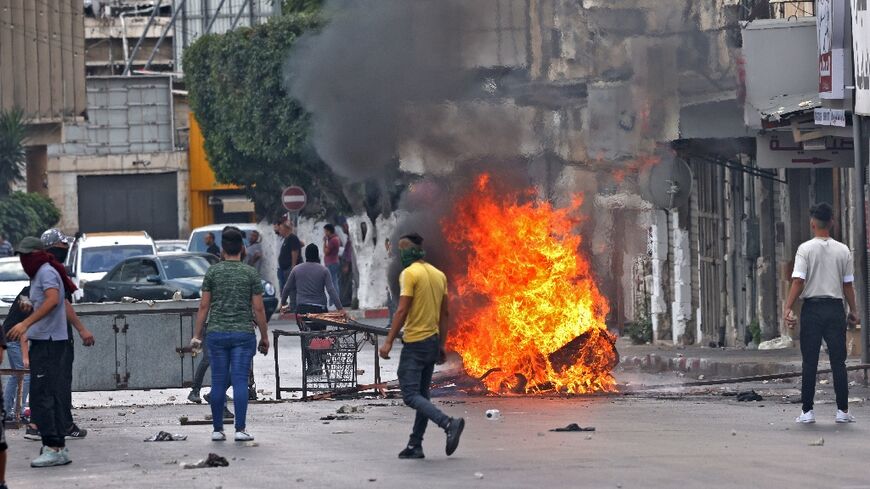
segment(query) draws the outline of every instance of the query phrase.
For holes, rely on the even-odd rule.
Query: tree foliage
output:
[[[243,28],[221,35],[202,36],[186,50],[184,56],[185,76],[190,96],[190,104],[202,129],[209,161],[219,181],[243,186],[257,205],[260,215],[270,216],[280,211],[280,189],[291,184],[300,185],[309,192],[309,211],[348,208],[340,184],[329,168],[318,159],[308,142],[309,118],[301,106],[288,95],[283,84],[283,70],[290,48],[302,34],[319,26],[320,19],[314,14],[281,15],[253,28]]]
[[[59,221],[61,214],[50,198],[39,194],[33,193],[14,192],[0,200],[0,228],[10,242],[16,243],[26,236],[39,236],[44,231],[52,227]]]
[[[24,145],[25,131],[23,112],[18,109],[7,110],[0,110],[0,197],[9,195],[12,187],[15,183],[22,180],[26,158]]]

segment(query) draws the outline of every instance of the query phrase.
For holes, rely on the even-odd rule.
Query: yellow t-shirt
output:
[[[445,274],[433,266],[427,263],[416,262],[403,270],[400,276],[400,296],[413,298],[410,310],[404,325],[404,334],[403,338],[406,343],[419,342],[439,333],[439,326],[441,306],[447,292],[447,280]]]

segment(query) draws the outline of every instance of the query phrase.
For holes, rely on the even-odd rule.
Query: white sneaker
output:
[[[254,437],[248,433],[243,431],[237,431],[235,434],[235,441],[240,442],[253,441]]]
[[[220,432],[214,431],[216,432],[213,432],[211,437],[212,441],[225,441],[226,439],[224,432]]]
[[[836,416],[836,423],[853,423],[856,421],[854,417],[851,413],[847,412],[843,412],[842,410],[838,410]]]
[[[806,412],[802,412],[802,414],[795,419],[795,423],[806,424],[811,424],[816,422],[813,410]]]

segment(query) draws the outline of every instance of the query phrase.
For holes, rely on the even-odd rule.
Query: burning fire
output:
[[[573,232],[582,198],[577,197],[569,208],[556,209],[550,203],[534,200],[535,190],[507,192],[495,189],[487,173],[477,178],[473,191],[458,201],[449,222],[441,223],[447,240],[459,254],[466,253],[467,267],[459,277],[451,277],[456,293],[451,300],[458,326],[449,339],[448,346],[459,353],[468,374],[482,379],[490,392],[519,394],[549,392],[586,393],[615,390],[615,382],[610,372],[618,361],[614,337],[606,329],[605,320],[609,307],[593,280],[588,259],[579,252],[581,237]]]

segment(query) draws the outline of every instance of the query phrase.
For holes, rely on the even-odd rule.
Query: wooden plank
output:
[[[50,62],[49,35],[49,26],[48,11],[54,8],[43,2],[37,2],[34,6],[36,17],[36,41],[37,52],[36,63],[38,66],[38,77],[33,84],[36,85],[38,104],[40,117],[44,119],[54,118],[56,115],[52,109],[51,102],[50,81],[53,69]]]
[[[24,108],[27,118],[33,118],[39,117],[39,84],[38,77],[39,75],[37,58],[37,44],[36,40],[38,31],[37,20],[38,14],[35,2],[25,2],[23,8],[23,22],[26,40],[24,46],[26,75],[25,84],[26,103],[24,104]]]
[[[60,27],[60,44],[62,48],[61,55],[61,62],[59,65],[60,72],[59,74],[62,92],[61,97],[61,103],[63,106],[63,113],[71,115],[77,113],[74,111],[75,105],[75,84],[73,55],[72,44],[72,19],[68,16],[62,14],[68,10],[69,2],[63,0],[59,0],[58,4],[63,3],[64,7],[61,12]]]
[[[75,87],[74,96],[74,109],[73,113],[77,115],[86,110],[87,105],[85,79],[84,32],[84,15],[81,3],[77,0],[66,0],[65,3],[69,6],[71,13],[70,17],[73,23],[72,28],[72,39],[71,43],[74,52],[73,61],[73,70],[71,77]]]
[[[12,70],[14,79],[13,84],[13,104],[17,107],[24,109],[26,102],[25,56],[23,56],[26,39],[24,24],[24,4],[25,0],[11,0],[10,8],[12,20],[10,29],[12,30]]]
[[[12,16],[10,8],[10,0],[0,0],[0,66],[12,66],[13,54],[12,20]],[[0,69],[0,108],[9,109],[14,105],[14,73],[12,69]]]
[[[63,119],[65,108],[63,102],[63,70],[62,66],[63,50],[61,35],[61,30],[62,14],[57,6],[53,5],[48,13],[49,19],[49,46],[50,52],[49,57],[51,69],[50,84],[50,93],[52,113]]]

